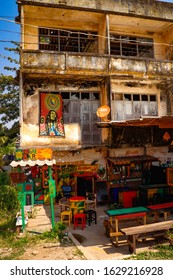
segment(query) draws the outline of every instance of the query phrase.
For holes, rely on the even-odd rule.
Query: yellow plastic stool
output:
[[[70,225],[72,220],[72,213],[69,209],[69,211],[67,210],[65,210],[61,212],[61,222],[68,223],[70,227]]]

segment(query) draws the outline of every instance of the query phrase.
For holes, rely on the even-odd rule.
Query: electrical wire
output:
[[[22,34],[20,32],[8,30],[0,29],[0,31],[10,33],[20,34],[18,35]]]
[[[70,34],[77,34],[84,35],[88,36],[88,32],[84,32],[80,31],[70,30],[59,28],[46,28],[45,26],[41,26],[30,24],[25,23],[24,26],[27,26],[37,28],[41,28],[45,29],[45,28],[50,30],[50,29],[59,31],[66,32]],[[115,41],[121,41],[119,42],[125,41],[123,42],[128,42],[143,43],[147,44],[146,41],[142,42],[142,41],[135,40],[129,39],[131,40],[123,39],[119,39],[117,37]],[[173,44],[163,43],[152,42],[153,45],[166,46],[173,47]],[[22,25],[21,23],[17,23],[13,20],[3,19],[5,18],[0,17],[0,21],[1,20],[13,23]],[[100,34],[94,34],[95,37],[106,39],[110,39],[109,38],[108,36],[98,35]],[[37,37],[39,36],[31,34],[23,33],[21,32],[20,34],[26,36],[30,36]],[[128,36],[135,37],[134,35],[124,34],[120,36]],[[143,37],[137,36],[137,38],[143,38]],[[14,32],[12,31],[7,31],[12,33]],[[110,38],[112,42],[113,41],[112,38]],[[32,43],[26,43],[29,44],[34,44]],[[146,38],[148,38],[149,37],[144,37]],[[112,35],[114,35],[113,33]]]

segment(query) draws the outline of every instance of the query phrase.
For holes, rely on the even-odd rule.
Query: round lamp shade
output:
[[[102,106],[98,108],[96,113],[98,117],[103,118],[107,116],[110,112],[110,107],[106,105]]]

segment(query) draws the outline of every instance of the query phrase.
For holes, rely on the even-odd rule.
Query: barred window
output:
[[[42,50],[46,50],[59,51],[66,52],[97,53],[98,51],[98,40],[97,33],[96,33],[88,31],[81,32],[83,31],[65,30],[43,28],[39,28],[39,49]]]
[[[122,35],[111,34],[110,37],[110,54],[112,55],[125,56],[131,57],[148,58],[154,58],[154,52],[153,39],[151,38],[137,37],[126,35],[128,36]]]

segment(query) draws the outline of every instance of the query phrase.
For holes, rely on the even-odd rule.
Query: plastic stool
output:
[[[82,213],[78,213],[74,215],[74,230],[77,226],[81,225],[82,227],[82,231],[86,225],[86,214]]]
[[[65,224],[65,222],[69,224],[69,227],[72,220],[72,212],[70,211],[65,210],[61,212],[61,222],[64,222]]]
[[[90,210],[92,209],[88,210],[85,211],[86,215],[86,220],[88,221],[89,227],[91,223],[93,221],[95,221],[95,224],[97,224],[97,214],[95,210]]]

